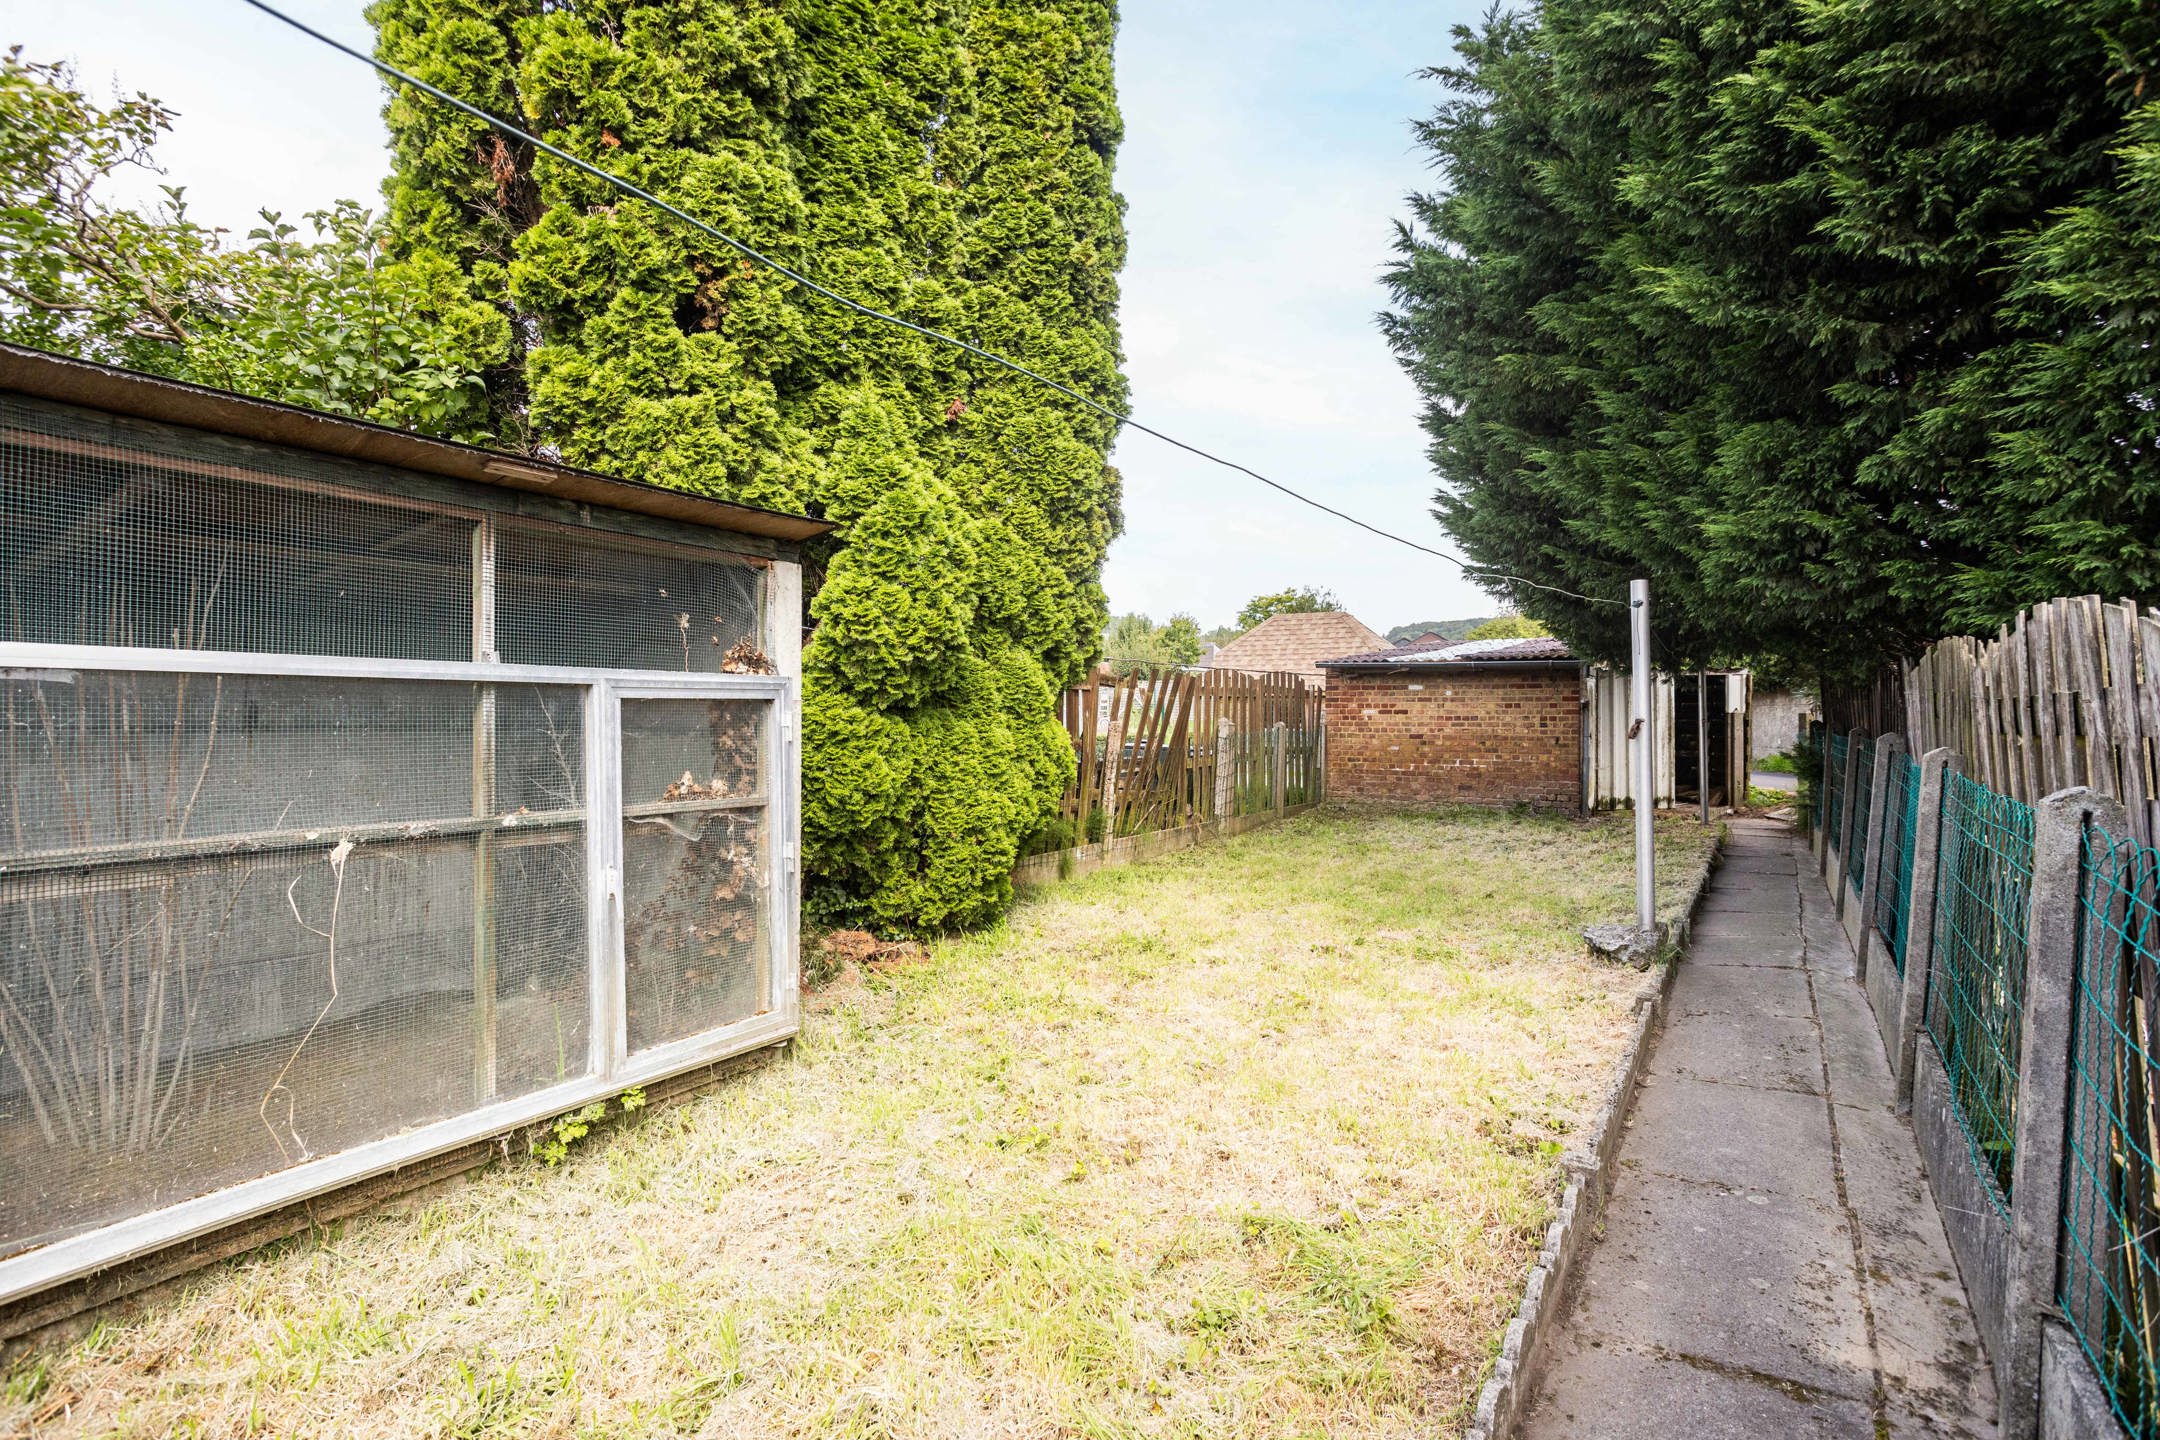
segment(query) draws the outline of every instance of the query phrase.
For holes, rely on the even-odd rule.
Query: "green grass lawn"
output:
[[[224,1265],[110,1317],[84,1341],[18,1362],[0,1399],[0,1433],[387,1436],[1427,1437],[1461,1430],[1559,1192],[1558,1152],[1599,1103],[1639,975],[1589,962],[1576,930],[1633,908],[1627,817],[1585,823],[1474,812],[1404,815],[1330,811],[1128,869],[1103,872],[1025,900],[1001,929],[936,945],[926,961],[882,974],[846,974],[810,1001],[800,1042],[770,1068],[580,1141],[558,1168],[521,1156],[457,1186]],[[1710,842],[1690,821],[1663,828],[1668,904]]]

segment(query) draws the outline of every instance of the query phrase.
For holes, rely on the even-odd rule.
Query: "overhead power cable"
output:
[[[1469,564],[1461,558],[1371,524],[1279,482],[1251,468],[1143,424],[1128,413],[1094,399],[1019,362],[971,342],[910,321],[849,298],[688,213],[660,197],[438,87],[312,27],[263,0],[245,0],[249,5],[311,38],[369,66],[390,79],[413,88],[628,195],[645,202],[795,284],[852,311],[959,350],[1033,380],[1112,420],[1118,426],[1131,428],[1188,453],[1250,477],[1288,497],[1380,537],[1449,562],[1469,577],[1514,583],[1588,602],[1620,606],[1626,602],[1584,595],[1523,577]]]

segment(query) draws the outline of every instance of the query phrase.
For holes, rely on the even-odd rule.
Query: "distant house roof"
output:
[[[1442,669],[1452,666],[1513,665],[1559,667],[1581,664],[1562,640],[1550,637],[1444,642],[1424,645],[1414,642],[1403,646],[1369,650],[1320,661],[1325,669]]]
[[[1343,610],[1275,615],[1223,646],[1203,662],[1208,667],[1254,672],[1293,672],[1317,683],[1325,683],[1320,664],[1322,658],[1354,649],[1369,650],[1385,645],[1384,638]]]
[[[1400,642],[1395,648],[1400,649],[1421,649],[1450,643],[1445,636],[1436,631],[1427,631],[1417,636]]]

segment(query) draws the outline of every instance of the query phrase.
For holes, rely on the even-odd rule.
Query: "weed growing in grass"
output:
[[[1135,1440],[1335,1434],[1396,1440],[1460,1431],[1559,1191],[1558,1151],[1596,1109],[1638,977],[1587,961],[1577,929],[1628,910],[1632,879],[1626,822],[1471,813],[1406,815],[1323,813],[1038,894],[996,929],[939,944],[919,964],[848,971],[808,1002],[804,1032],[786,1060],[684,1105],[611,1128],[631,1099],[545,1137],[557,1146],[399,1213],[378,1213],[205,1274],[185,1294],[12,1372],[0,1404],[0,1434],[67,1397],[53,1432],[147,1437],[182,1431],[437,1436],[947,1437],[1066,1434]],[[1671,902],[1710,838],[1676,822],[1659,831]]]
[[[607,1101],[594,1102],[548,1123],[533,1138],[530,1145],[531,1152],[545,1167],[557,1167],[568,1157],[571,1148],[586,1137],[609,1114]],[[631,1087],[618,1097],[617,1102],[625,1117],[645,1108],[647,1100],[641,1087]]]

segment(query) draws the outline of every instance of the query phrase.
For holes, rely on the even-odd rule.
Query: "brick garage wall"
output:
[[[1581,741],[1583,720],[1580,671],[1572,667],[1372,675],[1333,670],[1325,694],[1327,790],[1328,798],[1416,803],[1451,801],[1496,805],[1529,802],[1579,813],[1581,806]]]

